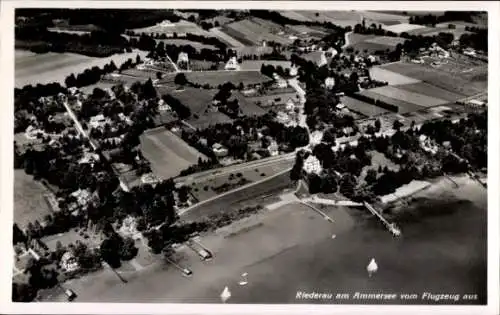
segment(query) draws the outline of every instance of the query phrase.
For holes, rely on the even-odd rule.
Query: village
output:
[[[151,19],[150,26],[124,15],[132,26],[122,29],[123,39],[109,42],[90,31],[78,36],[70,32],[79,25],[61,23],[46,27],[44,40],[60,41],[65,36],[78,43],[84,35],[104,43],[101,47],[133,51],[133,55],[120,64],[110,60],[101,68],[92,66],[80,73],[69,71],[58,81],[15,88],[14,160],[15,183],[14,244],[13,296],[16,301],[86,300],[74,283],[95,273],[108,272],[125,284],[128,276],[150,270],[162,260],[186,277],[197,278],[193,265],[201,269],[225,248],[210,236],[247,219],[294,206],[334,224],[337,208],[352,208],[375,217],[392,238],[400,238],[406,232],[387,213],[396,204],[407,204],[412,196],[429,188],[441,177],[459,186],[456,176],[468,176],[484,191],[487,184],[487,53],[483,27],[464,29],[465,22],[455,21],[453,12],[441,15],[442,26],[414,25],[402,15],[364,12],[337,25],[338,17],[269,11],[186,12],[175,10]],[[29,39],[30,16],[18,16],[24,46]],[[76,19],[55,10],[53,20]],[[396,19],[396,25],[384,24],[385,19]],[[16,201],[31,196],[33,201]]]

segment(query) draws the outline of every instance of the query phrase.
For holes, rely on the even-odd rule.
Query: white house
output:
[[[68,251],[64,253],[61,259],[60,264],[61,268],[66,272],[73,272],[79,269],[79,264],[76,258],[73,253]]]
[[[325,80],[325,87],[328,89],[332,89],[335,85],[335,81],[333,77],[327,77]]]
[[[311,154],[304,162],[303,169],[306,173],[311,174],[309,173],[320,174],[322,171],[322,167],[320,162],[315,156]]]
[[[222,145],[218,143],[214,143],[216,144],[213,144],[212,149],[214,153],[217,157],[222,157],[227,156],[229,150]]]
[[[298,72],[298,68],[294,65],[292,65],[292,67],[290,69],[289,75],[293,77],[296,76],[297,76]]]
[[[225,66],[225,70],[240,70],[240,65],[239,65],[237,60],[235,56],[232,56],[228,61]]]
[[[271,156],[277,156],[279,153],[279,147],[276,141],[274,140],[272,140],[267,149]]]
[[[109,120],[105,118],[106,117],[102,114],[99,114],[90,118],[89,124],[92,128],[96,128],[103,127],[107,122],[108,124]]]

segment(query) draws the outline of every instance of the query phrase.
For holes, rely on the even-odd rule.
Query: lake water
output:
[[[316,243],[313,247],[299,246],[252,266],[248,271],[253,276],[246,287],[234,287],[231,303],[329,303],[354,304],[486,304],[486,247],[486,207],[480,207],[469,201],[453,201],[441,202],[420,200],[410,208],[392,218],[403,230],[403,238],[395,239],[374,220],[366,218],[364,214],[352,209],[352,214],[359,218],[357,225],[349,231],[338,235],[334,240],[329,239]],[[394,300],[355,299],[356,291],[363,294],[372,293],[393,293],[397,296]],[[380,269],[372,278],[367,276],[366,266],[373,256],[376,260]],[[309,293],[325,293],[324,299],[296,299],[298,291]],[[399,294],[415,294],[412,299],[401,300]],[[457,301],[453,300],[455,294],[461,296]],[[449,293],[449,297],[435,296]],[[464,299],[464,294],[470,295],[469,299]]]

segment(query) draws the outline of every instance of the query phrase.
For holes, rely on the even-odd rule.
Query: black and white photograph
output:
[[[145,303],[215,304],[219,305],[258,304],[484,306],[499,302],[488,298],[498,293],[498,272],[489,274],[489,263],[498,270],[498,257],[488,262],[489,216],[492,209],[489,194],[496,196],[497,171],[489,179],[488,122],[489,98],[498,103],[498,91],[489,90],[489,61],[498,65],[498,50],[489,58],[491,7],[477,5],[472,9],[415,9],[391,10],[390,3],[377,9],[328,8],[299,1],[291,5],[215,5],[168,6],[159,1],[152,8],[131,2],[126,6],[54,6],[42,1],[39,5],[15,6],[10,46],[13,72],[10,105],[3,115],[9,120],[9,165],[12,205],[5,231],[10,239],[4,250],[11,277],[4,280],[12,304]]]

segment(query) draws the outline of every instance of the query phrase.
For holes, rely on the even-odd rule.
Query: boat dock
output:
[[[381,221],[384,225],[393,235],[393,236],[398,237],[402,234],[401,230],[397,227],[395,223],[391,223],[386,220],[380,213],[380,212],[375,209],[372,205],[365,201],[363,203],[366,208]]]

